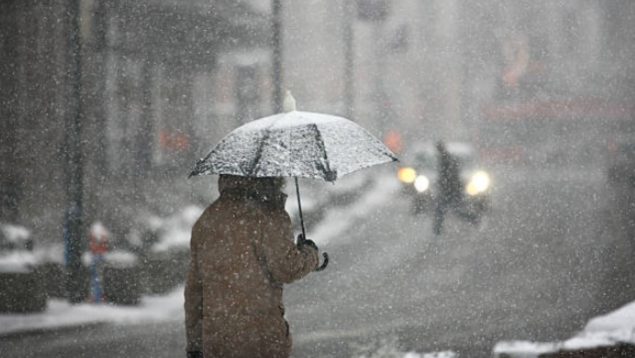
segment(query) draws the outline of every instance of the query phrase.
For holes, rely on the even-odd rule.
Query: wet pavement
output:
[[[632,249],[614,221],[610,208],[611,202],[602,173],[569,173],[565,175],[494,172],[493,211],[478,227],[450,216],[442,236],[433,236],[429,217],[410,215],[408,202],[395,191],[393,199],[351,222],[348,230],[324,247],[332,256],[328,269],[286,288],[285,300],[294,340],[294,357],[345,357],[358,356],[386,342],[397,345],[400,350],[421,352],[451,350],[461,353],[461,357],[489,357],[496,341],[515,339],[547,341],[566,338],[582,327],[588,319],[635,299],[631,261]],[[40,357],[171,357],[184,356],[184,335],[181,321],[144,325],[121,326],[105,325],[0,338],[1,356]]]

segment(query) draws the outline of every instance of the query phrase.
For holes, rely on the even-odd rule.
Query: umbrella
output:
[[[327,181],[334,181],[339,177],[367,167],[397,160],[396,156],[378,139],[360,126],[345,118],[326,114],[300,111],[295,110],[295,101],[288,91],[285,100],[285,112],[255,120],[237,128],[224,137],[205,157],[198,160],[190,176],[213,174],[225,174],[252,177],[294,177],[295,180],[303,237],[306,238],[301,206],[298,177],[311,178],[320,178]],[[329,256],[324,252],[325,263],[320,268],[325,268]]]

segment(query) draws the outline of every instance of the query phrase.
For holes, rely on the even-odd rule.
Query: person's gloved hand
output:
[[[200,351],[188,351],[187,354],[187,358],[204,358],[203,355],[204,354]]]
[[[297,237],[297,239],[296,244],[298,248],[300,248],[305,245],[314,248],[315,250],[319,250],[317,246],[314,241],[305,238],[303,234],[299,234]]]

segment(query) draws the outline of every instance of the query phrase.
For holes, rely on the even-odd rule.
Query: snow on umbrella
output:
[[[226,136],[203,158],[198,161],[189,176],[216,174],[224,174],[251,177],[294,177],[298,194],[298,202],[303,234],[306,238],[301,208],[297,177],[318,178],[334,182],[337,178],[364,168],[397,160],[396,156],[378,139],[360,126],[349,120],[338,116],[295,110],[295,101],[288,91],[285,100],[285,112],[255,120],[235,129]]]
[[[298,111],[290,111],[277,114],[250,122],[232,131],[205,157],[198,161],[190,176],[210,174],[226,174],[253,177],[292,177],[321,178],[328,181],[333,181],[337,178],[358,170],[378,164],[394,161],[396,157],[381,141],[353,122],[344,118],[326,114]]]

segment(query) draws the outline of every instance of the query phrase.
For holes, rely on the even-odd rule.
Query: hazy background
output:
[[[148,269],[160,277],[173,273],[170,284],[180,284],[187,261],[187,232],[198,211],[216,197],[215,176],[186,179],[197,158],[204,156],[228,131],[253,119],[276,112],[279,92],[290,89],[299,109],[347,116],[383,140],[400,156],[407,158],[415,146],[440,140],[469,142],[480,157],[479,165],[492,175],[493,210],[478,227],[451,218],[442,240],[434,241],[427,217],[412,217],[408,198],[398,194],[397,165],[365,171],[333,185],[303,180],[310,232],[334,255],[331,268],[290,289],[286,299],[299,354],[316,351],[341,357],[350,339],[392,333],[409,349],[479,348],[483,357],[499,339],[565,339],[591,317],[633,300],[634,211],[633,156],[635,137],[635,2],[628,0],[473,0],[363,0],[353,1],[319,0],[135,0],[6,0],[0,2],[0,223],[20,224],[29,229],[36,248],[62,247],[65,228],[76,240],[78,253],[86,250],[88,225],[100,220],[111,233],[112,248],[131,246],[152,218],[163,218],[179,235],[168,230],[163,236],[180,238],[178,260],[167,255]],[[103,356],[114,356],[107,348],[118,342],[130,352],[152,350],[172,357],[182,351],[182,324],[176,320],[166,327],[137,327],[121,335],[107,333],[100,342]],[[31,350],[15,339],[16,353]]]

